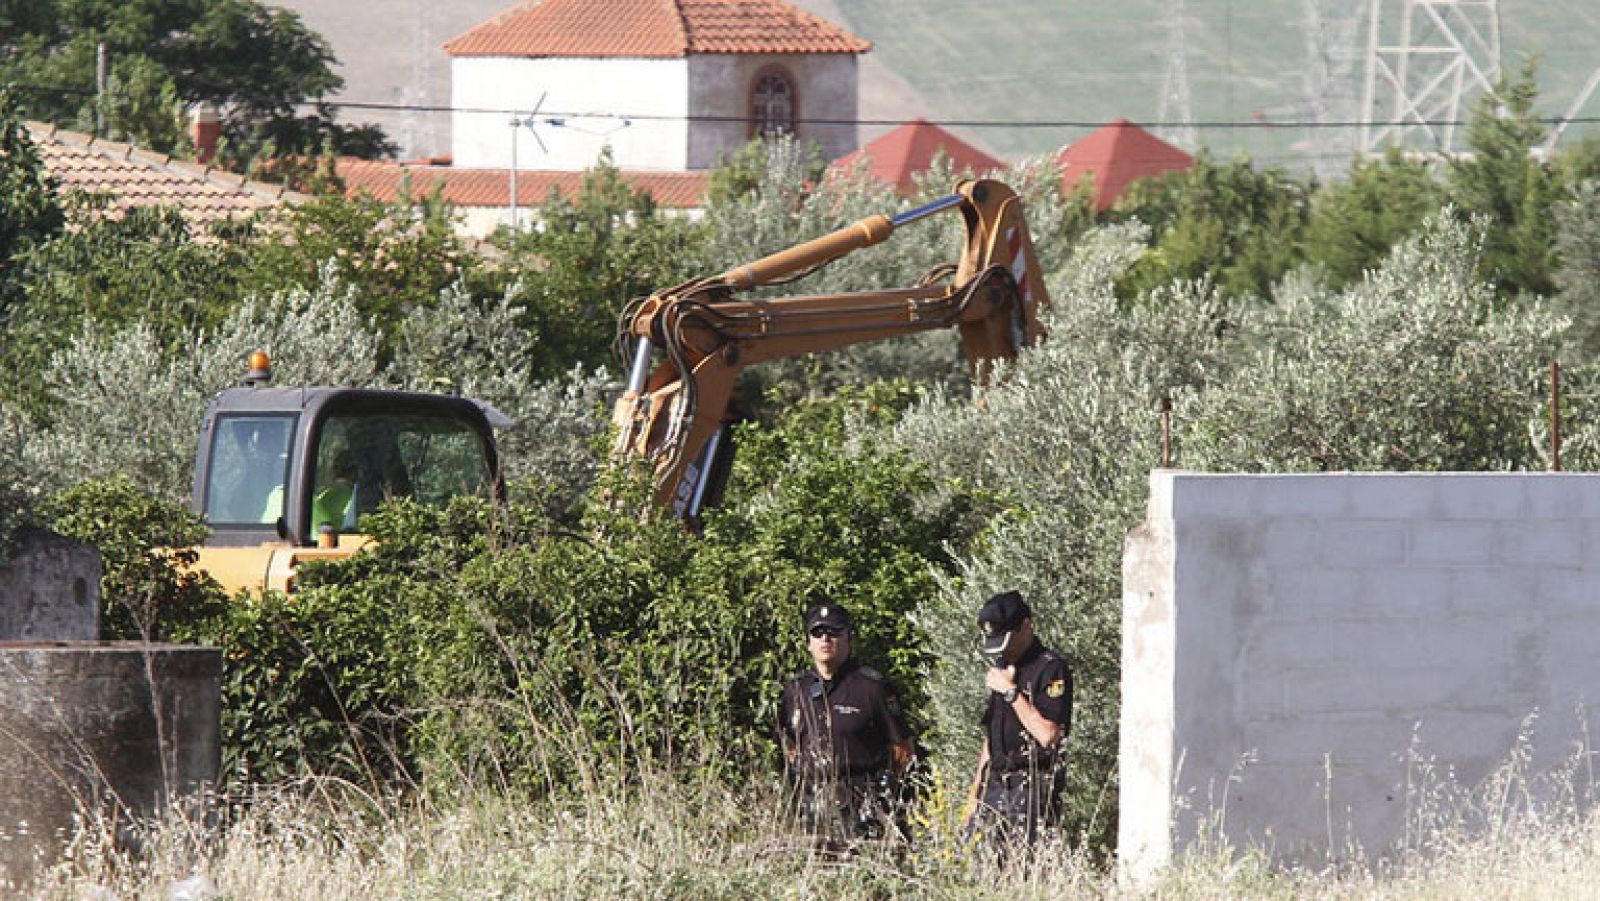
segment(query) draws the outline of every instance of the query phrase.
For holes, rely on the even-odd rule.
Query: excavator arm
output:
[[[1036,312],[1049,304],[1018,196],[995,180],[964,180],[948,196],[896,216],[872,215],[834,232],[708,278],[698,279],[639,300],[622,316],[618,335],[631,351],[628,385],[612,414],[616,433],[612,459],[645,458],[654,469],[656,500],[681,518],[695,519],[717,490],[726,468],[728,407],[738,372],[753,364],[935,329],[958,328],[975,381],[986,383],[994,360],[1010,358],[1045,334]],[[769,299],[742,298],[741,292],[793,280],[855,250],[880,243],[907,224],[947,211],[960,212],[966,224],[966,241],[959,261],[932,269],[917,285],[900,289]]]

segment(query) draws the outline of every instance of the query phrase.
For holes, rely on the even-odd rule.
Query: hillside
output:
[[[963,127],[957,132],[1010,160],[1052,151],[1092,130],[1088,125],[1122,117],[1157,125],[1173,41],[1167,14],[1180,0],[1128,0],[1115,4],[1025,0],[983,6],[951,0],[798,0],[798,4],[844,25],[876,44],[862,70],[861,114],[866,119],[901,119],[920,114],[939,121],[1075,122],[1084,126]],[[1307,121],[1320,105],[1325,122],[1358,118],[1366,37],[1363,26],[1341,28],[1319,10],[1335,6],[1328,0],[1187,0],[1183,29],[1192,116],[1199,122],[1251,124],[1208,127],[1197,132],[1199,142],[1224,158],[1243,151],[1259,162],[1300,168],[1319,161],[1341,167],[1353,144],[1338,129],[1270,126],[1272,122]],[[1537,57],[1545,115],[1565,114],[1600,59],[1600,8],[1587,0],[1501,0],[1502,50],[1505,67],[1514,70],[1527,54]],[[1579,115],[1600,116],[1600,97],[1592,97]],[[1564,140],[1595,132],[1594,126],[1573,126]],[[884,129],[868,126],[862,136],[867,141]]]

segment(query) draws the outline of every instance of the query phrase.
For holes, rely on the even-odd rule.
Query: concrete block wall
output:
[[[1414,784],[1419,758],[1467,789],[1496,772],[1523,734],[1531,739],[1533,771],[1555,768],[1586,748],[1588,712],[1600,695],[1600,474],[1397,474],[1217,475],[1155,471],[1146,520],[1127,539],[1123,570],[1120,858],[1129,876],[1150,874],[1211,835],[1240,848],[1262,848],[1278,860],[1316,864],[1356,847],[1374,858],[1393,846],[1418,798]]]

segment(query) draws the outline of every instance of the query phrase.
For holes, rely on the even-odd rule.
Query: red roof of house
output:
[[[344,179],[347,196],[368,194],[378,201],[393,202],[399,195],[401,187],[409,176],[412,197],[429,195],[439,186],[443,200],[460,207],[510,207],[510,170],[459,168],[346,158],[339,161],[337,174]],[[683,209],[702,206],[710,175],[704,172],[658,172],[624,171],[620,175],[632,188],[650,193],[658,206]],[[553,188],[566,198],[576,196],[584,177],[584,172],[544,170],[517,170],[517,202],[520,207],[542,205]]]
[[[1060,151],[1056,158],[1061,170],[1063,187],[1070,191],[1086,176],[1092,176],[1095,208],[1102,211],[1110,207],[1133,181],[1169,171],[1188,169],[1194,164],[1191,156],[1154,136],[1128,120],[1118,119]]]
[[[37,145],[44,167],[65,188],[110,195],[109,210],[119,213],[138,206],[174,206],[191,225],[206,224],[251,214],[284,202],[302,202],[310,198],[279,185],[262,183],[206,165],[140,149],[126,143],[111,141],[37,122],[25,123],[32,141]]]
[[[944,129],[923,119],[918,118],[893,130],[858,149],[834,161],[832,167],[837,170],[846,170],[862,158],[867,160],[867,171],[882,182],[896,187],[903,193],[912,193],[915,189],[913,175],[929,169],[940,150],[949,157],[957,170],[964,170],[977,174],[1004,168],[1004,163],[963,141]]]
[[[872,45],[841,28],[780,0],[529,0],[447,42],[443,48],[452,56],[679,58],[691,54],[730,54],[865,53]]]

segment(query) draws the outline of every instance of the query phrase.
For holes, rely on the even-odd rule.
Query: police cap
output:
[[[849,630],[851,626],[851,619],[847,610],[838,604],[832,602],[815,604],[809,607],[805,615],[805,626],[808,633],[819,628],[838,634]]]

